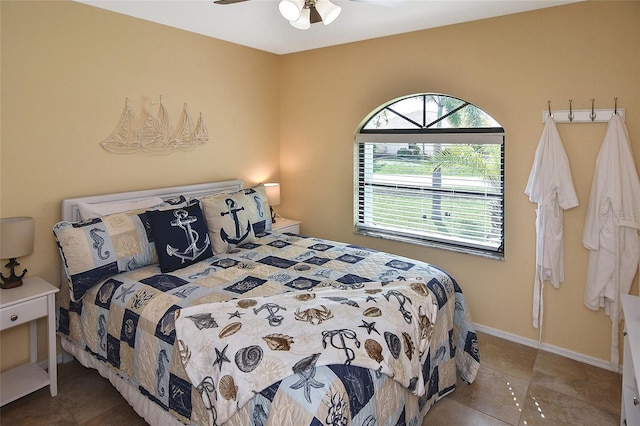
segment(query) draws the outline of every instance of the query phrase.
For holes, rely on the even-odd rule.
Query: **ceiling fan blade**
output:
[[[217,0],[213,2],[216,4],[226,5],[247,1],[249,0]]]

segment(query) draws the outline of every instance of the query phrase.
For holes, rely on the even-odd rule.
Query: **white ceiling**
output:
[[[285,54],[418,30],[561,5],[582,0],[407,0],[332,0],[343,8],[341,14],[331,25],[315,24],[308,30],[296,30],[278,13],[278,0],[254,0],[228,5],[213,4],[213,0],[76,0],[76,1],[112,11],[223,40],[278,54]]]

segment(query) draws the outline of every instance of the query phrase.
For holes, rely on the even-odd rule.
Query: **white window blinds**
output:
[[[393,236],[406,240],[431,241],[463,248],[500,253],[503,249],[503,135],[491,133],[458,133],[442,135],[427,134],[415,135],[379,135],[361,134],[356,137],[358,154],[356,231],[367,234],[378,234],[382,236]]]

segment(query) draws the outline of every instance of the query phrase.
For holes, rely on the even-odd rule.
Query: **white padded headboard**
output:
[[[108,194],[76,198],[66,199],[62,200],[62,210],[61,212],[62,220],[67,221],[75,222],[80,220],[78,206],[78,202],[91,203],[101,203],[125,201],[134,201],[152,197],[158,197],[167,199],[182,195],[188,198],[193,197],[200,197],[214,194],[235,192],[243,188],[243,184],[242,180],[228,180],[223,181],[163,188],[137,191]]]

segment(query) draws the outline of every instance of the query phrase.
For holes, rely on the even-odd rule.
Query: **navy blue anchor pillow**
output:
[[[161,271],[165,273],[177,270],[198,262],[214,255],[213,254],[206,221],[198,201],[187,206],[169,210],[148,211],[147,214],[156,248]]]

